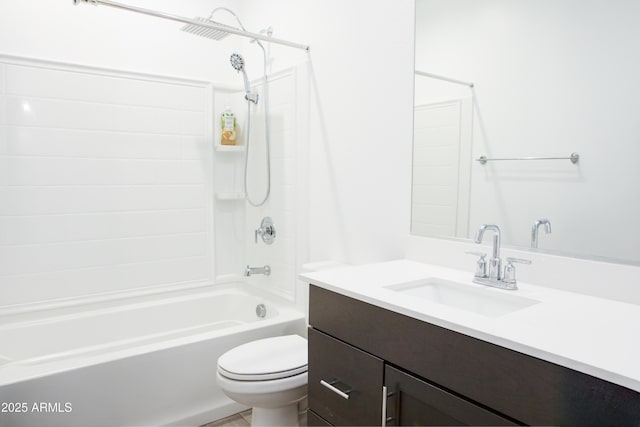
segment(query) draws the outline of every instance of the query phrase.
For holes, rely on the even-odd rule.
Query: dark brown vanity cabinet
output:
[[[379,425],[381,421],[383,374],[384,361],[376,357],[316,330],[309,329],[309,367],[308,379],[309,391],[309,405],[317,415],[333,425],[358,426],[366,426]]]
[[[501,425],[515,425],[509,421],[392,366],[385,364],[383,360],[314,329],[309,329],[309,404],[311,413],[307,423],[311,426],[335,425],[340,426],[371,426],[383,424],[382,417],[386,417],[384,423],[389,426],[399,426],[416,425],[422,426]]]
[[[509,420],[412,375],[388,365],[385,368],[385,391],[387,395],[386,414],[386,426],[495,426],[518,425]]]
[[[597,378],[363,302],[311,285],[309,319],[309,425],[493,425],[640,426],[640,393]]]

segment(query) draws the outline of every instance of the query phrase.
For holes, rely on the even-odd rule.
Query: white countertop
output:
[[[302,274],[300,278],[314,285],[402,314],[582,372],[640,392],[640,306],[518,282],[518,291],[508,291],[472,283],[472,273],[406,260],[394,261]],[[484,316],[385,288],[389,286],[429,278],[435,277],[463,283],[487,293],[517,295],[540,301],[536,304],[514,312],[495,317]]]

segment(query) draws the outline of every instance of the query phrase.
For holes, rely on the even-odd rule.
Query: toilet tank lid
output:
[[[307,365],[307,340],[297,335],[282,336],[262,339],[243,344],[228,351],[218,358],[218,367],[230,373],[242,375],[261,375],[296,370]]]

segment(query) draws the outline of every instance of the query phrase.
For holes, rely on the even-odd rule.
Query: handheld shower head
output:
[[[245,90],[245,99],[254,103],[257,104],[258,100],[258,95],[250,92],[250,87],[248,77],[246,73],[245,67],[245,63],[244,59],[241,55],[237,53],[233,53],[230,58],[231,65],[238,73],[242,72],[244,82]]]
[[[239,72],[244,70],[244,63],[245,65],[244,59],[241,55],[237,53],[233,53],[230,58],[231,65]]]

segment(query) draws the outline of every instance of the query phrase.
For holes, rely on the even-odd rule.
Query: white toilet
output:
[[[239,403],[252,407],[252,426],[298,426],[298,402],[304,399],[307,393],[307,340],[297,335],[288,335],[253,341],[234,348],[220,356],[217,367],[217,382],[227,396]]]

